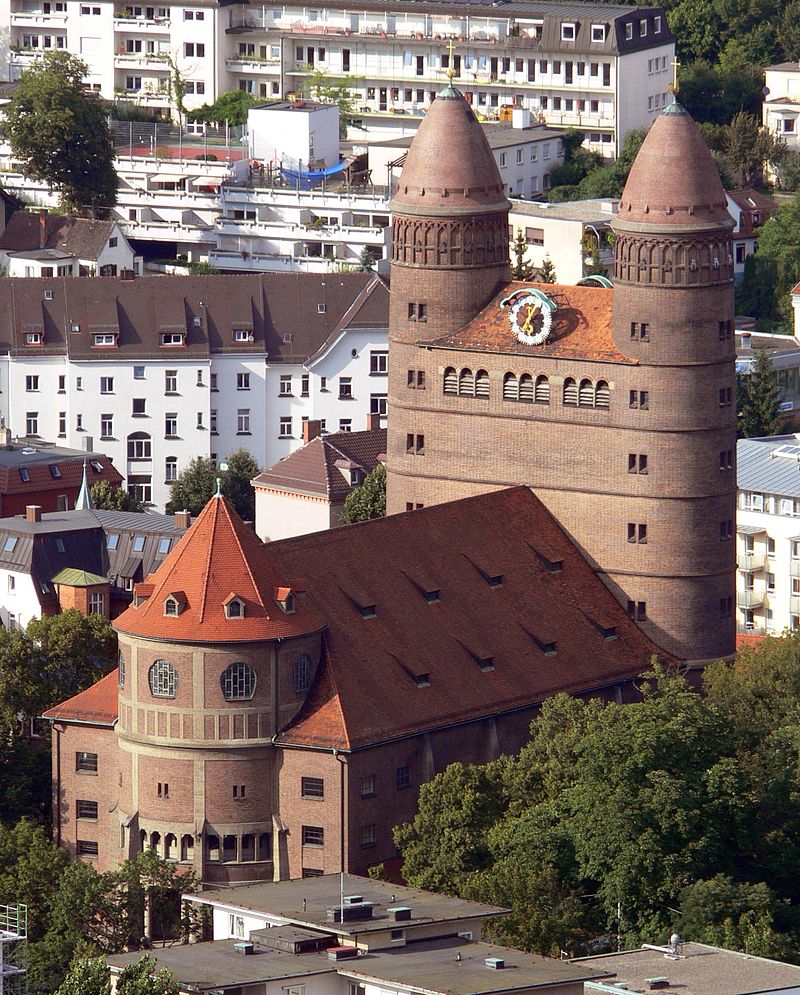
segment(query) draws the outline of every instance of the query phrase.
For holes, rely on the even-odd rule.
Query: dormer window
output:
[[[99,348],[104,348],[115,347],[117,344],[117,333],[113,332],[105,332],[101,333],[94,333],[92,336],[92,347]]]
[[[164,615],[169,616],[176,617],[180,615],[186,606],[186,599],[184,595],[180,593],[173,593],[166,597],[164,603]]]
[[[576,24],[573,22],[564,22],[561,27],[561,37],[562,41],[574,41],[576,37]]]
[[[234,595],[230,595],[224,603],[225,616],[229,619],[239,619],[245,617],[245,606],[243,601]]]
[[[59,466],[56,464],[49,464],[49,469],[52,479],[60,479],[62,475]]]
[[[202,328],[202,320],[200,316],[192,316],[192,326],[198,328]]]
[[[625,36],[626,40],[633,40],[633,22],[630,21],[625,24]]]
[[[418,674],[414,677],[414,681],[417,687],[422,688],[430,687],[430,675],[427,673],[421,673],[423,674]]]
[[[42,332],[27,332],[25,335],[25,346],[38,346],[43,345],[44,337]]]
[[[44,300],[51,301],[53,300],[53,291],[51,290],[45,290],[44,293]]]
[[[70,333],[76,333],[80,332],[80,323],[72,321],[70,324]]]
[[[646,37],[648,24],[647,19],[641,18],[639,24],[639,32],[641,37]]]
[[[254,338],[251,330],[238,328],[240,329],[234,329],[233,336],[235,343],[246,343],[253,342]]]
[[[278,588],[275,593],[275,600],[285,614],[293,614],[296,610],[296,596],[290,588]]]
[[[606,25],[600,24],[593,24],[591,28],[591,42],[596,43],[604,43],[606,39]]]
[[[162,347],[181,347],[185,345],[185,333],[181,332],[165,332],[167,333],[162,333],[160,339]]]
[[[660,34],[662,27],[662,19],[661,15],[654,15],[654,34]]]
[[[321,314],[327,313],[326,312],[326,304],[324,303],[319,303],[317,306],[317,312]]]
[[[359,486],[362,482],[362,473],[361,469],[350,469],[350,485],[354,487]]]

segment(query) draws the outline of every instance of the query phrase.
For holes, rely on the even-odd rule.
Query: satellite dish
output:
[[[762,92],[765,97],[769,95],[771,91],[770,90],[769,88],[765,86],[762,90]]]

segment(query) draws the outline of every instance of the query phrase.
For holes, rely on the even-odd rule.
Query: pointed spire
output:
[[[93,510],[94,506],[88,484],[86,462],[84,459],[83,466],[82,483],[75,504],[75,510]]]

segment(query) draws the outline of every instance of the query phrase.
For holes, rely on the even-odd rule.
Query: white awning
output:
[[[766,527],[754,526],[742,524],[737,524],[737,533],[741,535],[755,535],[767,533]]]
[[[212,174],[202,174],[194,177],[191,179],[192,185],[219,185],[223,182],[224,177]]]
[[[163,173],[156,173],[149,177],[151,182],[171,182],[173,183],[185,180],[190,181],[194,179],[194,175],[190,176],[182,173],[171,173],[165,172]]]

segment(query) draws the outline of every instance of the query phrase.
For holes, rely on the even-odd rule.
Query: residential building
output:
[[[391,206],[393,223],[389,336],[389,426],[387,450],[387,509],[392,514],[525,481],[592,560],[621,605],[658,646],[697,665],[734,654],[736,480],[733,465],[736,435],[732,222],[717,171],[700,132],[688,113],[675,101],[657,118],[636,157],[614,218],[614,288],[509,282],[509,203],[491,151],[462,93],[450,84],[435,99],[412,144]],[[433,157],[427,151],[445,146],[465,150],[461,156]],[[415,389],[420,372],[427,389]]]
[[[636,696],[635,680],[655,654],[672,663],[632,621],[567,534],[527,488],[521,487],[263,545],[223,497],[213,497],[182,540],[134,592],[134,604],[114,620],[120,643],[120,670],[45,715],[53,724],[55,836],[71,853],[106,870],[146,848],[191,869],[209,886],[347,871],[360,873],[396,856],[391,828],[415,814],[419,787],[452,762],[479,763],[521,748],[540,702],[558,691],[626,700]],[[83,801],[96,803],[96,819],[80,818]]]
[[[450,67],[478,114],[499,119],[502,109],[520,105],[553,126],[582,128],[592,147],[614,156],[629,129],[648,126],[667,101],[675,48],[662,7],[629,8],[607,4],[546,4],[529,0],[510,12],[487,3],[471,3],[469,11],[446,11],[430,1],[410,9],[401,3],[389,8],[371,2],[354,12],[338,0],[318,8],[233,3],[221,7],[209,0],[152,7],[60,0],[58,10],[41,0],[3,0],[1,17],[7,28],[0,54],[11,80],[47,50],[65,49],[81,56],[89,64],[88,85],[108,100],[131,101],[167,115],[176,115],[168,81],[174,64],[186,82],[185,106],[189,109],[214,101],[221,93],[238,88],[262,98],[284,97],[301,88],[312,66],[337,79],[351,79],[363,122],[369,125],[397,116],[421,114],[430,104]]]
[[[255,494],[255,529],[262,541],[270,541],[335,527],[339,523],[345,500],[385,458],[386,430],[379,427],[382,419],[381,408],[385,410],[386,394],[375,394],[370,400],[375,409],[370,416],[371,428],[363,432],[352,432],[348,429],[324,436],[319,436],[319,421],[305,421],[305,445],[265,470],[252,481]],[[385,367],[388,356],[375,353],[375,367]]]
[[[659,988],[680,990],[685,995],[788,995],[800,988],[800,967],[743,952],[730,950],[695,942],[685,942],[679,939],[676,945],[644,944],[641,948],[596,956],[572,959],[571,964],[604,972],[613,972],[616,978],[624,978],[627,990],[653,990],[655,982]],[[586,980],[585,993],[618,993],[621,985],[611,978]]]
[[[386,374],[374,376],[372,353],[386,354],[387,287],[371,272],[333,275],[268,274],[245,276],[163,277],[141,281],[115,278],[24,279],[0,281],[0,343],[0,415],[17,435],[57,438],[67,446],[91,448],[96,437],[125,478],[127,489],[145,502],[162,509],[169,500],[170,484],[195,455],[221,460],[243,446],[261,466],[269,466],[302,444],[303,419],[322,419],[325,428],[336,429],[347,419],[355,431],[365,428],[374,395],[385,395]]]
[[[25,513],[27,506],[35,505],[45,512],[65,511],[75,507],[85,468],[90,484],[102,480],[113,486],[121,486],[123,479],[110,458],[104,454],[85,450],[71,449],[43,441],[39,432],[40,412],[28,411],[25,415],[25,428],[32,431],[26,437],[13,441],[9,430],[0,426],[0,515],[6,517]],[[29,374],[31,393],[40,392],[39,374]]]
[[[796,300],[800,305],[800,291],[796,287],[792,301],[795,308],[795,335],[784,335],[752,331],[748,328],[736,332],[736,370],[738,376],[746,378],[752,374],[758,354],[763,351],[768,354],[780,391],[780,407],[789,425],[795,418],[794,412],[800,411],[800,338],[798,338],[797,307]]]
[[[76,608],[85,614],[96,613],[112,619],[131,604],[134,585],[161,563],[188,526],[188,515],[168,516],[90,509],[43,513],[39,505],[28,505],[23,516],[0,519],[0,621],[6,629],[25,628],[32,619]]]
[[[552,166],[563,162],[564,156],[561,132],[540,123],[529,110],[515,108],[510,122],[502,124],[484,124],[484,131],[509,197],[535,198],[548,190],[550,185],[549,171]],[[369,168],[374,178],[391,189],[395,188],[408,149],[413,139],[413,134],[402,137],[372,141],[369,145]]]
[[[509,237],[512,247],[518,231],[523,231],[528,248],[524,259],[539,271],[548,256],[555,268],[558,284],[576,284],[587,275],[588,262],[595,258],[590,252],[599,244],[599,255],[597,259],[607,275],[611,274],[614,260],[612,222],[619,209],[619,199],[597,199],[556,203],[512,200],[509,212]]]
[[[348,874],[207,892],[190,898],[213,910],[215,933],[218,919],[224,923],[223,936],[241,937],[155,950],[154,960],[173,975],[181,993],[212,991],[220,995],[274,995],[301,987],[312,995],[344,995],[357,989],[389,988],[400,995],[410,995],[423,989],[433,995],[472,995],[501,989],[514,995],[545,990],[561,995],[581,995],[585,982],[606,976],[600,971],[491,944],[480,940],[482,924],[506,910],[392,885],[377,889],[369,879]],[[142,958],[140,952],[108,957],[113,982],[126,966]],[[252,928],[251,924],[261,921],[268,928]]]
[[[794,434],[760,439],[740,439],[737,444],[739,499],[737,518],[737,627],[743,632],[779,634],[784,631],[800,629],[800,485],[800,440]]]
[[[800,143],[800,125],[797,120],[800,115],[800,62],[789,62],[766,67],[765,73],[765,97],[762,107],[762,123],[769,131],[783,140],[791,150],[797,150]]]
[[[726,198],[729,212],[734,220],[733,240],[735,279],[741,279],[744,273],[745,259],[756,251],[759,229],[776,210],[776,203],[769,198],[750,188],[740,190],[726,191]]]
[[[9,220],[0,238],[0,265],[9,277],[114,276],[141,272],[141,263],[118,224],[112,221],[92,220],[51,215],[42,210],[35,213],[16,211]]]

